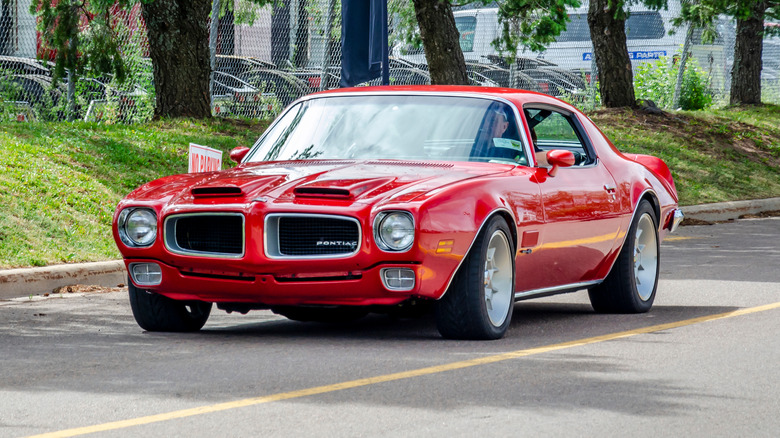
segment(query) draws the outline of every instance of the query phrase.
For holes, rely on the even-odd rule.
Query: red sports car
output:
[[[168,176],[141,186],[119,203],[114,219],[114,235],[130,276],[129,294],[133,313],[141,328],[151,331],[198,331],[206,322],[213,303],[226,312],[268,309],[295,320],[346,320],[374,312],[393,312],[428,304],[434,308],[438,329],[445,338],[496,339],[507,333],[515,300],[586,289],[596,312],[647,312],[654,302],[659,272],[659,243],[683,218],[671,172],[659,158],[620,153],[588,117],[571,105],[547,95],[513,89],[468,87],[404,86],[335,90],[306,96],[290,105],[251,148],[236,148],[230,155],[239,165],[224,171]]]

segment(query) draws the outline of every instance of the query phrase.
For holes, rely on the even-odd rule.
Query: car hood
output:
[[[386,160],[364,161],[338,161],[308,160],[248,164],[220,172],[177,175],[151,182],[132,193],[129,198],[139,201],[165,200],[171,205],[227,203],[247,202],[260,199],[264,201],[306,203],[310,202],[337,201],[352,203],[373,203],[383,200],[393,202],[407,202],[436,189],[461,181],[477,177],[506,172],[516,167],[511,165],[488,163],[465,163],[423,161],[417,162]]]

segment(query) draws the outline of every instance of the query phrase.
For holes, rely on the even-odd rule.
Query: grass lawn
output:
[[[167,175],[187,172],[188,146],[190,142],[229,152],[235,146],[251,146],[268,122],[251,123],[219,120],[205,121],[178,120],[135,125],[103,125],[80,122],[72,123],[8,123],[0,125],[0,254],[0,268],[47,265],[51,264],[115,259],[120,256],[111,236],[111,219],[117,202],[128,193],[145,182]],[[229,160],[226,153],[222,161]]]

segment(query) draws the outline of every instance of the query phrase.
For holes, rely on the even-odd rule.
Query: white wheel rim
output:
[[[656,230],[652,218],[646,213],[641,216],[637,226],[634,244],[634,259],[633,257],[635,283],[637,292],[642,301],[647,301],[651,296],[655,288],[655,283],[657,278],[658,260],[658,248]]]
[[[487,313],[492,325],[499,328],[506,320],[510,307],[513,303],[513,291],[512,281],[513,275],[512,256],[508,239],[502,231],[496,230],[491,236],[487,250],[484,271],[484,295]]]

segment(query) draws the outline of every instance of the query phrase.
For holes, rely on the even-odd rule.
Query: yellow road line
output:
[[[679,241],[697,239],[701,239],[701,237],[697,237],[679,236],[675,236],[673,237],[667,237],[662,241],[667,242]]]
[[[510,352],[430,367],[327,385],[216,404],[124,420],[36,435],[30,438],[48,437],[70,437],[131,427],[200,415],[268,403],[304,397],[418,377],[493,363],[607,341],[682,327],[710,321],[736,317],[780,308],[780,301],[771,304],[673,322],[561,343]]]

